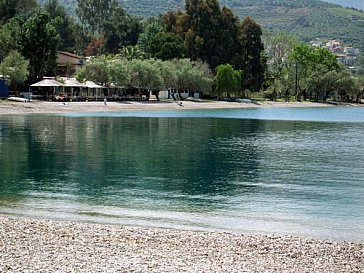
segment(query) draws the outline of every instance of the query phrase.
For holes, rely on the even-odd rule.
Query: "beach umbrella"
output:
[[[90,81],[86,81],[84,84],[85,87],[89,89],[93,89],[100,90],[104,88],[107,88],[103,86],[95,83],[96,82]],[[100,92],[101,94],[101,91]]]
[[[52,79],[45,79],[41,81],[31,85],[33,87],[60,87],[65,86],[62,83]]]
[[[86,86],[84,84],[77,81],[76,79],[72,78],[68,78],[64,80],[64,86],[67,87],[82,87]]]
[[[64,85],[62,83],[52,79],[45,79],[41,81],[31,85],[31,87],[53,87],[53,91],[52,98],[54,94],[57,87],[63,87]]]
[[[80,88],[80,89],[86,86],[84,84],[77,81],[76,79],[72,78],[68,78],[64,80],[64,87],[70,87],[71,89],[71,97],[73,97],[74,92],[74,88]]]

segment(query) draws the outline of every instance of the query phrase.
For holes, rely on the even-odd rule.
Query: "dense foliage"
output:
[[[173,97],[175,93],[200,91],[201,92],[210,92],[213,82],[212,75],[205,65],[201,63],[192,62],[188,59],[177,59],[165,61],[153,59],[135,59],[129,60],[118,55],[112,58],[108,58],[101,56],[85,66],[78,72],[77,77],[79,81],[91,80],[96,82],[105,86],[115,85],[127,89],[136,88],[149,99],[149,91],[156,95],[157,99],[160,90],[169,90]],[[184,97],[178,96],[181,100]]]
[[[342,40],[347,43],[350,43],[364,51],[364,36],[361,34],[364,27],[364,12],[358,10],[348,9],[329,3],[317,0],[243,0],[220,0],[221,5],[225,5],[231,9],[242,19],[247,16],[251,16],[265,29],[272,31],[283,30],[294,34],[305,41],[311,40],[317,37],[328,38],[334,37]],[[125,0],[120,0],[121,5],[125,8],[128,13],[144,17],[158,16],[171,10],[184,9],[185,1],[179,0],[169,0],[165,1],[157,0],[135,0],[131,1]],[[76,0],[63,0],[68,7],[68,10],[75,10],[77,6]],[[345,5],[351,6],[350,0],[326,0],[329,2],[334,2]],[[358,0],[356,5],[364,5],[363,2]]]
[[[237,69],[244,71],[244,76],[241,87],[243,89],[260,90],[263,82],[265,69],[265,59],[263,55],[264,47],[261,40],[262,32],[261,27],[250,17],[245,18],[242,22],[235,16],[231,10],[225,7],[221,8],[217,0],[188,0],[186,3],[186,12],[169,12],[163,16],[165,24],[166,30],[178,35],[183,39],[187,52],[187,56],[193,59],[200,59],[207,62],[213,69],[219,65],[227,63],[231,64]]]
[[[363,93],[363,78],[356,78],[345,68],[339,65],[334,54],[328,50],[323,48],[316,48],[303,44],[295,44],[290,51],[286,60],[281,57],[280,63],[277,59],[276,65],[272,66],[271,77],[272,80],[266,93],[271,99],[283,98],[288,101],[294,99],[299,101],[308,99],[314,101],[325,100],[331,98],[349,101],[359,101]]]

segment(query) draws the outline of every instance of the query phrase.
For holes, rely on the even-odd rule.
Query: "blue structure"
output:
[[[0,98],[7,98],[9,95],[9,89],[6,81],[4,80],[0,80]]]

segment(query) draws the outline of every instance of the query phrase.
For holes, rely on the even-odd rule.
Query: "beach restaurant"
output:
[[[103,86],[97,84],[91,81],[87,81],[84,83],[79,82],[73,78],[68,78],[64,79],[62,78],[58,80],[54,79],[45,79],[37,83],[30,85],[33,89],[32,99],[40,99],[50,101],[67,101],[90,100],[94,100],[103,99],[107,94],[107,88]]]

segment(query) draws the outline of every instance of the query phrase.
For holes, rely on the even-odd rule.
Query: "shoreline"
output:
[[[350,107],[362,107],[362,105],[357,104],[343,103],[339,105],[335,105],[327,103],[301,102],[278,102],[268,101],[253,103],[246,103],[219,101],[205,102],[188,101],[188,100],[182,102],[182,107],[177,101],[169,100],[163,101],[127,101],[115,102],[111,101],[104,105],[104,102],[69,102],[64,104],[59,102],[52,102],[38,101],[24,102],[0,101],[0,115],[11,115],[34,114],[51,114],[74,113],[94,113],[113,112],[136,111],[172,110],[192,110],[215,109],[236,109],[259,108],[295,108],[318,107],[339,107],[343,106]]]
[[[364,243],[337,242],[296,237],[285,235],[270,235],[238,234],[138,227],[128,226],[45,220],[0,216],[0,272],[107,272],[247,272],[361,272],[364,268]]]

